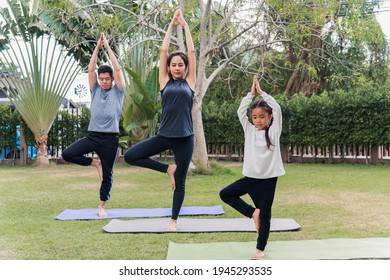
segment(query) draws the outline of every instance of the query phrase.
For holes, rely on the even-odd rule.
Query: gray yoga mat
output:
[[[390,259],[390,238],[364,238],[360,239],[342,238],[338,239],[310,240],[288,241],[269,241],[265,251],[266,255],[265,260],[336,260],[359,259]],[[193,244],[178,244],[170,241],[166,260],[249,260],[255,251],[256,242],[225,242]]]
[[[206,218],[202,219],[198,218],[179,218],[177,225],[177,233],[184,233],[215,232],[255,232],[255,229],[253,220],[248,218]],[[168,218],[151,218],[149,219],[125,220],[112,219],[107,225],[103,227],[103,231],[110,233],[166,233],[168,223],[170,219]],[[292,231],[299,230],[301,226],[294,219],[271,218],[271,231]]]

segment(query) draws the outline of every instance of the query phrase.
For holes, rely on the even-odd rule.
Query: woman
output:
[[[180,10],[177,10],[167,30],[160,52],[160,63],[159,80],[162,102],[162,113],[160,127],[156,135],[133,146],[125,153],[124,157],[125,161],[129,164],[147,168],[168,174],[173,192],[172,215],[167,231],[176,231],[177,219],[184,200],[185,192],[185,186],[187,173],[192,156],[194,143],[192,117],[191,113],[192,109],[194,92],[196,80],[196,68],[195,51],[188,25],[181,14]],[[174,27],[179,25],[184,26],[188,55],[181,52],[168,53],[173,26]],[[170,165],[153,159],[150,157],[169,149],[173,151],[175,163]]]

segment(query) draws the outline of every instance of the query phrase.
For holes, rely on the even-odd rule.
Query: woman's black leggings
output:
[[[194,147],[194,139],[193,135],[181,138],[168,138],[160,135],[156,135],[133,146],[125,152],[124,157],[125,160],[128,164],[148,168],[157,171],[165,173],[167,172],[169,165],[152,159],[151,156],[158,154],[169,149],[171,149],[174,155],[175,163],[177,167],[174,177],[176,186],[173,197],[172,210],[172,219],[177,219],[185,197],[185,186],[187,173],[192,156]]]
[[[265,249],[268,239],[270,231],[271,215],[271,210],[276,189],[277,177],[264,179],[257,179],[245,177],[231,184],[220,191],[220,196],[222,200],[242,214],[252,219],[252,216],[255,208],[244,201],[241,196],[248,194],[251,198],[256,208],[260,208],[260,230],[258,234],[257,244],[256,248],[263,251]]]
[[[101,161],[103,173],[103,181],[101,182],[100,193],[100,200],[105,201],[109,200],[112,186],[113,174],[114,165],[117,153],[119,142],[119,137],[117,133],[88,132],[88,134],[83,138],[75,142],[65,149],[62,154],[62,158],[66,161],[84,166],[88,166],[92,164],[93,159],[84,155],[95,151]]]

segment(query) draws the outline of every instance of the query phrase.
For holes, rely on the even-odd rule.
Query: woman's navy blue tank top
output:
[[[159,131],[158,134],[165,137],[186,137],[193,134],[192,109],[193,103],[194,91],[189,86],[185,79],[176,80],[170,79],[164,88],[161,92],[162,104],[162,113]]]

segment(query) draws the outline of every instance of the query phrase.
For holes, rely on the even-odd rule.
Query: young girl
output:
[[[240,121],[244,130],[245,138],[243,171],[242,172],[245,177],[240,179],[221,190],[220,195],[222,200],[247,217],[253,218],[255,227],[258,234],[256,249],[254,257],[256,259],[265,257],[264,250],[266,246],[270,231],[271,213],[271,208],[273,203],[277,180],[277,177],[285,174],[280,152],[279,139],[281,134],[282,124],[282,119],[281,108],[274,98],[261,90],[256,77],[254,75],[251,91],[243,99],[237,112]],[[247,109],[257,92],[263,98],[253,103],[250,108],[250,112],[252,123],[250,123],[247,117]],[[241,197],[246,194],[250,196],[255,206],[255,208],[244,201]]]
[[[156,135],[133,146],[125,153],[124,158],[128,164],[149,168],[160,172],[167,173],[171,183],[171,187],[174,191],[172,209],[172,215],[167,231],[177,231],[176,225],[178,216],[184,200],[185,192],[185,185],[187,173],[192,156],[194,146],[192,116],[191,114],[196,78],[196,68],[195,51],[189,28],[181,13],[177,10],[168,28],[161,48],[160,57],[160,65],[159,78],[162,100],[162,113],[159,131]],[[168,50],[170,43],[170,39],[173,27],[179,25],[183,25],[185,32],[188,55],[181,52],[175,52],[168,55]],[[169,149],[173,150],[175,164],[169,165],[155,160],[150,157]]]

